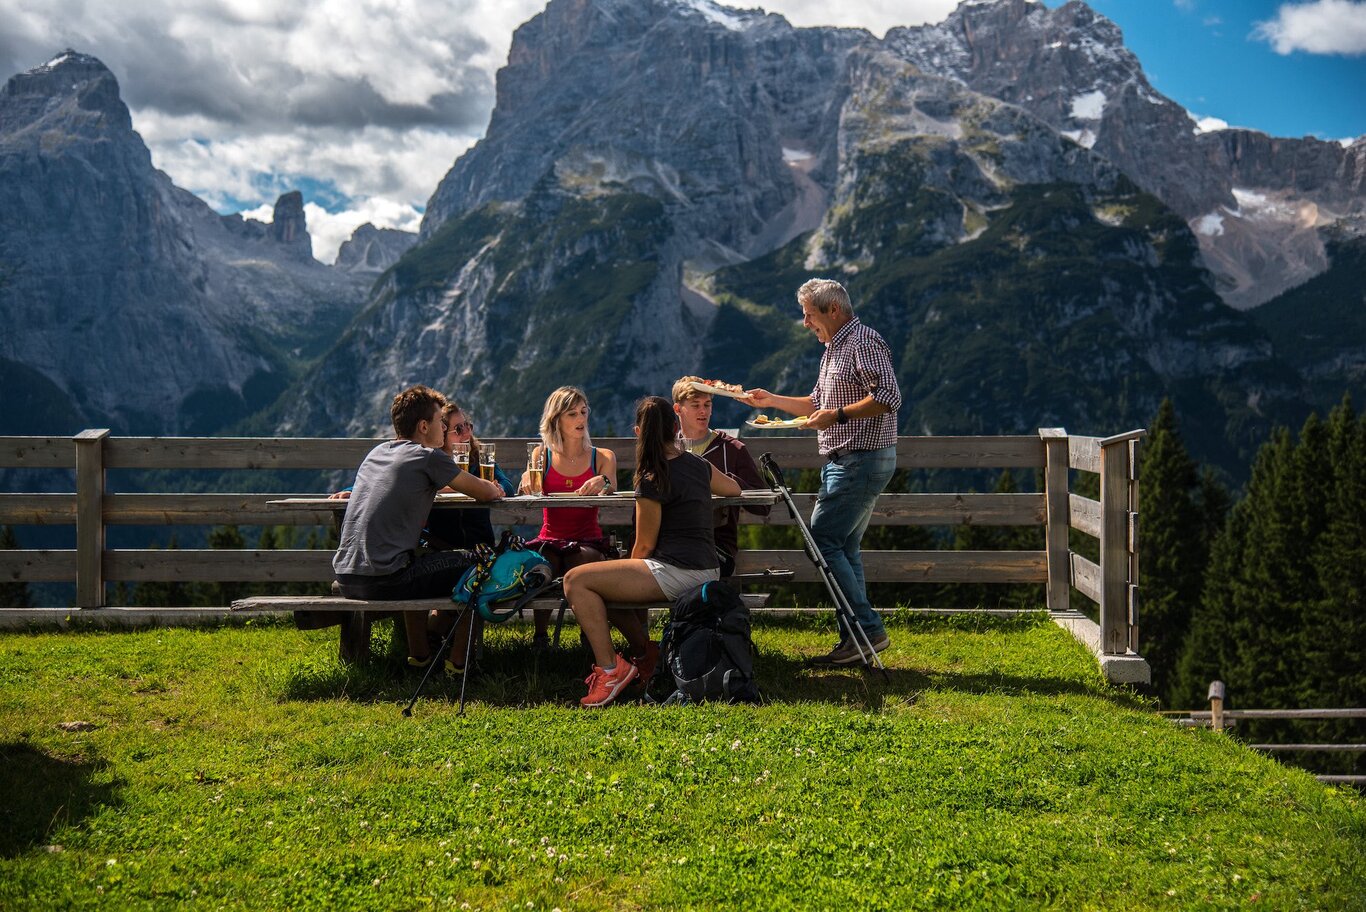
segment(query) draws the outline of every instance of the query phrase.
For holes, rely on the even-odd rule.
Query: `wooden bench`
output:
[[[340,625],[339,656],[344,663],[363,661],[369,656],[371,627],[375,621],[393,617],[400,612],[413,611],[448,610],[455,604],[448,598],[390,601],[373,601],[350,599],[338,596],[319,597],[301,596],[261,596],[234,600],[231,607],[234,613],[249,614],[273,614],[293,613],[299,629],[319,629]],[[667,611],[672,605],[671,601],[647,603],[608,603],[608,609],[649,609],[653,611]],[[772,593],[744,593],[741,598],[750,610],[763,609],[771,598]],[[523,607],[529,610],[541,609],[556,610],[561,606],[561,598],[536,598]]]

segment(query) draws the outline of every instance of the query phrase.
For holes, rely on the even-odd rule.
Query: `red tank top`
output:
[[[543,508],[543,524],[537,538],[571,541],[596,541],[604,537],[598,522],[598,508],[589,507],[581,508]],[[596,447],[591,454],[589,467],[581,474],[571,477],[564,476],[555,468],[553,453],[549,453],[543,488],[546,493],[575,491],[596,474]]]

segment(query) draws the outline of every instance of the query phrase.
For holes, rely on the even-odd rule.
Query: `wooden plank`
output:
[[[1066,611],[1069,606],[1069,544],[1068,540],[1069,510],[1068,448],[1066,432],[1063,428],[1040,428],[1039,434],[1045,446],[1046,549],[1048,564],[1047,603],[1049,611]]]
[[[1250,744],[1251,749],[1273,752],[1303,751],[1324,752],[1352,752],[1357,753],[1366,752],[1366,744]]]
[[[263,551],[138,549],[106,551],[106,574],[109,579],[131,581],[168,580],[208,582],[325,581],[332,580],[331,551],[291,550]],[[864,551],[865,577],[871,582],[971,582],[1042,583],[1046,581],[1045,551],[993,552],[923,551]],[[758,572],[768,568],[793,570],[793,582],[819,581],[814,566],[801,550],[760,550],[739,552],[737,572]]]
[[[1046,509],[1045,496],[1040,493],[1003,494],[882,494],[877,500],[871,520],[871,525],[908,526],[933,526],[966,524],[990,526],[1040,525],[1044,523]],[[772,525],[793,525],[785,505],[777,504],[766,518],[742,510],[740,517],[741,524]],[[816,499],[815,494],[794,494],[793,499],[803,517],[809,521]]]
[[[0,549],[0,581],[59,582],[71,583],[76,579],[77,550],[16,550]]]
[[[950,551],[864,551],[862,555],[866,581],[871,582],[933,582],[1046,583],[1046,553],[1042,551],[1008,551],[990,552]],[[815,567],[803,551],[743,550],[737,556],[737,572],[757,572],[767,568],[792,570],[794,582],[820,582]]]
[[[130,549],[107,551],[105,557],[107,579],[135,582],[150,581],[221,582],[325,582],[334,578],[331,563],[334,552],[323,550],[193,550]]]
[[[1071,527],[1099,539],[1101,531],[1101,506],[1098,501],[1075,494],[1070,494],[1068,499],[1069,509],[1069,522]]]
[[[104,515],[107,525],[331,525],[337,513],[333,509],[323,508],[311,511],[270,506],[268,502],[290,496],[277,494],[163,494],[114,494],[106,494]]]
[[[1098,603],[1100,598],[1100,567],[1095,563],[1077,553],[1072,553],[1070,557],[1071,585],[1092,601]]]
[[[1129,502],[1128,450],[1126,441],[1102,448],[1100,503],[1101,507],[1100,564],[1100,621],[1103,653],[1122,654],[1129,648],[1129,636],[1127,587],[1128,579],[1127,516]]]
[[[106,465],[110,468],[175,469],[356,469],[370,450],[384,439],[280,438],[129,438],[110,438],[106,447]]]
[[[1045,454],[1043,441],[1036,436],[995,436],[989,437],[933,436],[897,438],[898,468],[1044,468]]]
[[[70,437],[7,436],[0,438],[0,468],[70,469],[76,466],[76,453]]]
[[[1069,436],[1068,440],[1069,452],[1069,466],[1073,469],[1098,473],[1100,469],[1101,460],[1100,455],[1100,439],[1095,437],[1075,436]]]
[[[0,524],[29,525],[70,525],[76,523],[76,495],[72,493],[56,493],[22,494],[0,493]]]
[[[76,457],[76,508],[77,544],[76,607],[97,608],[105,605],[105,591],[103,569],[103,556],[105,541],[105,529],[103,519],[103,504],[105,481],[104,447],[109,435],[109,429],[94,429],[81,432],[74,438]]]
[[[1366,718],[1366,708],[1325,708],[1323,709],[1267,709],[1223,710],[1224,718],[1237,719],[1337,719]],[[1209,720],[1212,715],[1209,710],[1189,711],[1189,718],[1199,720]]]
[[[110,438],[106,445],[106,465],[110,468],[175,469],[297,469],[342,470],[355,469],[371,449],[385,438],[127,438]],[[1042,440],[1032,436],[969,437],[965,436],[898,437],[898,468],[1043,468],[1045,460]],[[824,464],[813,434],[789,436],[747,436],[742,438],[755,457],[770,451],[784,469],[814,468]],[[498,447],[505,470],[521,471],[528,437],[487,439]],[[599,438],[594,443],[614,450],[622,472],[634,469],[634,440],[630,438]],[[29,464],[54,465],[55,452],[43,463],[32,462],[37,458],[33,447],[27,448]]]

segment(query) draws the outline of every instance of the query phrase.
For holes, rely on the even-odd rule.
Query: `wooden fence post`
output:
[[[1040,428],[1038,432],[1045,446],[1046,549],[1047,561],[1047,585],[1046,596],[1048,611],[1053,612],[1067,611],[1070,607],[1069,514],[1069,460],[1067,434],[1064,428]]]
[[[103,513],[105,478],[103,445],[110,432],[107,428],[84,430],[74,438],[76,449],[77,558],[76,577],[76,607],[84,609],[105,607],[105,594],[103,563],[105,544],[105,532]]]
[[[1210,683],[1208,691],[1208,697],[1211,709],[1211,725],[1214,731],[1224,731],[1224,713],[1225,685],[1223,681],[1215,680]]]
[[[1118,444],[1102,445],[1100,481],[1101,524],[1100,535],[1100,604],[1099,608],[1102,652],[1109,654],[1124,654],[1128,647],[1128,517],[1129,495],[1128,448],[1126,441]]]
[[[1140,624],[1139,603],[1139,483],[1140,467],[1139,462],[1142,440],[1136,438],[1128,441],[1129,482],[1128,491],[1129,496],[1127,540],[1128,550],[1128,586],[1127,593],[1129,636],[1129,650],[1139,654],[1139,628]]]

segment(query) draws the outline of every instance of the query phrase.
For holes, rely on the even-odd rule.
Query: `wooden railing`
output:
[[[1232,710],[1225,708],[1226,686],[1221,680],[1211,681],[1208,691],[1209,710],[1170,710],[1161,712],[1183,727],[1200,727],[1222,732],[1236,727],[1239,720],[1269,720],[1312,721],[1366,719],[1366,708],[1309,708]],[[1366,753],[1366,743],[1256,743],[1246,745],[1251,749],[1271,753],[1301,752],[1306,753]],[[1314,773],[1315,778],[1322,782],[1366,787],[1366,775]]]
[[[88,430],[72,438],[0,437],[0,468],[76,470],[73,493],[0,493],[0,524],[76,526],[75,550],[0,550],[0,580],[76,582],[76,607],[88,609],[104,607],[107,581],[263,582],[330,581],[332,553],[306,550],[210,550],[108,549],[104,538],[110,525],[311,525],[331,523],[332,511],[281,510],[268,502],[292,495],[279,493],[124,493],[106,490],[108,470],[354,470],[377,441],[369,439],[283,438],[119,438],[104,430]],[[1104,652],[1120,654],[1137,649],[1136,453],[1141,431],[1113,438],[1068,437],[1061,429],[1044,429],[1036,436],[960,437],[901,437],[897,444],[897,466],[902,469],[1044,469],[1044,493],[933,493],[881,495],[871,522],[880,525],[1045,525],[1045,551],[864,551],[865,573],[870,582],[1045,583],[1048,608],[1065,612],[1071,586],[1099,604]],[[809,436],[747,438],[753,453],[771,452],[784,469],[817,468],[824,462]],[[792,569],[796,581],[818,580],[813,566],[799,550],[742,550],[737,570]],[[1101,474],[1101,501],[1091,501],[1068,493],[1068,467]],[[1068,525],[1100,538],[1099,564],[1068,550]],[[539,514],[511,504],[495,506],[492,517],[497,524],[538,524]],[[596,439],[595,443],[614,449],[624,472],[634,468],[633,439]],[[604,525],[629,525],[630,505],[605,505],[600,516]],[[742,522],[787,525],[793,521],[777,506],[767,518],[741,512]],[[502,454],[524,453],[525,438],[490,439]],[[798,508],[809,518],[815,495],[797,494]],[[506,459],[507,467],[520,472],[521,465]]]

